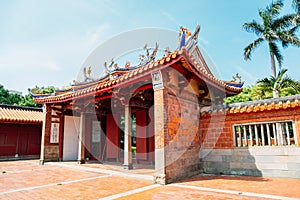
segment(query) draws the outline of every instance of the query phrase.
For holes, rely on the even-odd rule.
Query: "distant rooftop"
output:
[[[0,104],[0,122],[4,122],[21,123],[42,123],[43,121],[43,115],[42,110],[41,108],[37,108],[18,106],[8,105],[4,104]]]

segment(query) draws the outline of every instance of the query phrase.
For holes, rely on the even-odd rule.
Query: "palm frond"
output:
[[[273,2],[268,6],[267,6],[265,11],[266,15],[270,16],[271,19],[279,15],[280,13],[281,8],[282,10],[283,5],[284,5],[282,0],[278,0],[274,2]]]
[[[270,87],[272,86],[271,83],[270,79],[266,78],[262,79],[257,80],[257,82],[256,82],[259,86]]]
[[[298,37],[297,37],[295,33],[296,31],[299,27],[294,27],[293,29],[286,31],[282,31],[277,33],[277,34],[279,37],[282,43],[282,46],[285,48],[289,46],[290,44],[295,46],[300,47],[300,41]]]
[[[276,19],[275,19],[271,25],[271,28],[274,30],[278,30],[287,29],[294,26],[298,26],[297,25],[299,22],[299,18],[300,18],[299,14],[288,14]]]
[[[298,82],[294,80],[289,77],[285,77],[282,81],[281,88],[279,89],[291,87],[298,93],[300,92],[300,86],[299,82]]]
[[[264,97],[266,93],[272,93],[272,84],[270,80],[271,79],[265,78],[263,79],[261,79],[256,82],[257,88],[257,90],[259,90],[261,94],[260,97],[260,99],[263,95]]]
[[[267,13],[266,15],[266,10],[264,9],[259,9],[258,13],[259,11],[259,16],[260,16],[263,22],[264,27],[269,27],[270,23],[272,20],[271,20],[269,15]]]
[[[243,29],[250,33],[254,33],[258,36],[262,36],[261,35],[264,30],[264,28],[260,25],[262,24],[260,24],[254,20],[252,22],[248,23],[244,23],[243,25]]]
[[[293,0],[293,6],[297,13],[299,14],[300,12],[300,0]]]
[[[257,39],[246,47],[245,46],[244,53],[244,59],[246,60],[251,59],[251,54],[254,50],[256,48],[260,45],[260,43],[264,41],[264,39],[263,38],[259,38]]]
[[[273,42],[269,42],[270,53],[271,52],[274,54],[279,65],[280,68],[282,65],[283,60],[283,56],[281,54],[279,49],[275,43]]]
[[[276,79],[273,80],[275,81],[273,87],[273,88],[278,91],[281,87],[282,89],[282,85],[284,84],[282,84],[284,79],[283,77],[287,71],[287,69],[283,69],[279,71],[277,76]]]

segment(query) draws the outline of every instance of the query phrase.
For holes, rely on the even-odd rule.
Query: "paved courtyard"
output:
[[[153,169],[136,169],[129,171],[123,170],[121,166],[103,165],[94,163],[81,165],[78,165],[74,162],[59,162],[47,163],[43,166],[39,165],[39,160],[24,160],[22,161],[10,161],[0,162],[0,199],[16,199],[20,200],[35,199],[138,199],[136,200],[159,199],[227,199],[300,199],[300,179],[294,179],[273,178],[251,177],[223,176],[207,175],[201,175],[186,179],[186,180],[165,186],[152,183],[152,179]]]

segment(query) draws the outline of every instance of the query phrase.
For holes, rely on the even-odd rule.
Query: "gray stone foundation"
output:
[[[204,173],[215,174],[241,175],[252,176],[282,177],[291,178],[300,178],[300,148],[294,147],[270,147],[262,147],[240,148],[226,150],[207,149],[202,149],[200,152],[200,157],[201,167]]]

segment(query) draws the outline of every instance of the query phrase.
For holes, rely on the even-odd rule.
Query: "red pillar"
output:
[[[63,158],[63,149],[64,133],[64,115],[60,115],[59,118],[60,116],[60,120],[59,135],[59,160],[62,160]]]

